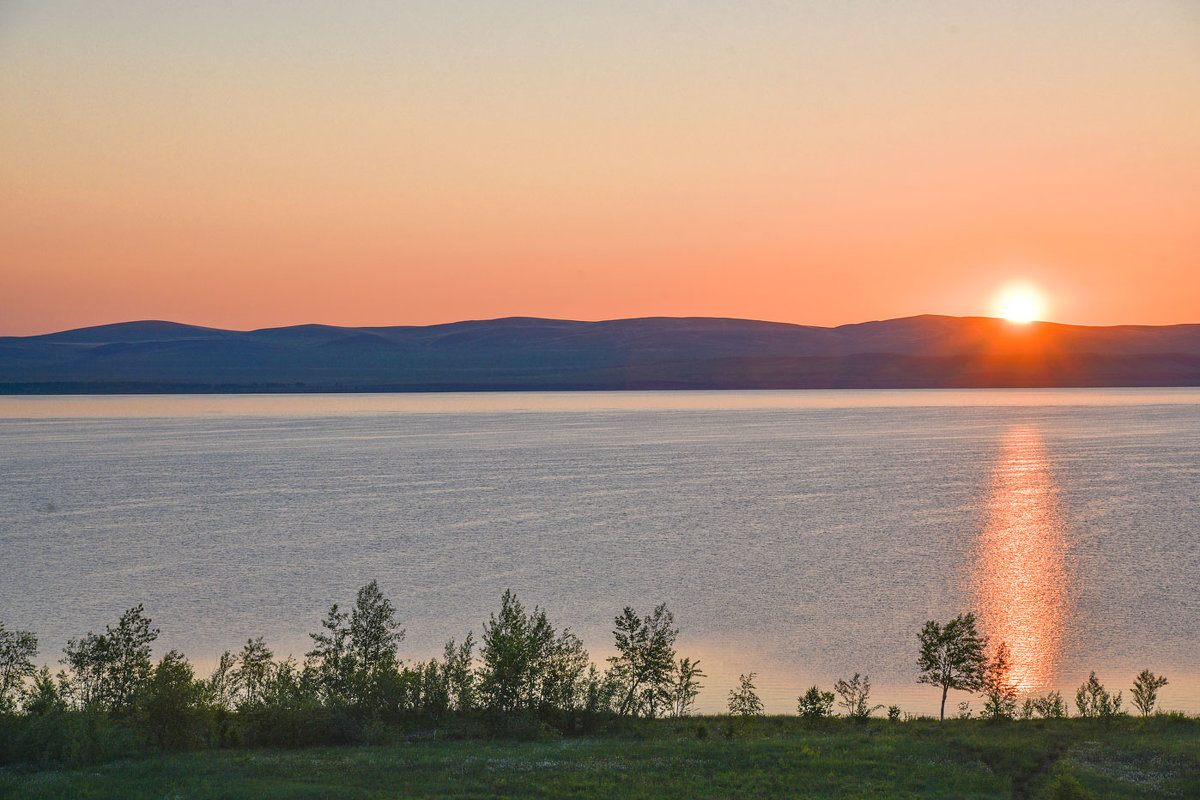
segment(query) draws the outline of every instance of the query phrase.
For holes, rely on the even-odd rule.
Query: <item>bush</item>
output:
[[[1086,682],[1079,687],[1076,696],[1076,706],[1081,716],[1108,719],[1121,715],[1122,696],[1120,691],[1114,696],[1109,693],[1098,680],[1093,670]]]
[[[55,709],[40,715],[11,716],[0,719],[0,763],[44,767],[61,766],[76,767],[93,765],[145,753],[143,737],[130,721],[112,717],[107,712]]]
[[[1075,777],[1068,775],[1059,775],[1047,787],[1046,792],[1042,795],[1048,800],[1092,800],[1096,796],[1086,790]]]
[[[815,685],[808,689],[806,693],[797,698],[797,711],[802,718],[813,720],[829,717],[833,715],[834,694],[830,692],[823,692]]]
[[[884,706],[876,705],[872,706],[868,704],[871,688],[869,676],[856,674],[848,681],[840,678],[835,684],[835,691],[841,698],[840,704],[847,710],[847,716],[858,721],[865,721],[876,710]]]
[[[738,687],[730,691],[728,703],[729,713],[734,716],[762,716],[764,712],[764,706],[757,694],[752,681],[755,676],[753,672],[748,675],[740,675]]]
[[[203,684],[196,681],[192,667],[178,651],[172,650],[166,654],[155,668],[139,699],[139,717],[155,746],[165,750],[179,750],[203,744],[208,737],[204,723],[208,721],[201,712],[201,702],[205,693]]]

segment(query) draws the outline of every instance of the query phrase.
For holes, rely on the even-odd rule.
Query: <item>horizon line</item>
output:
[[[1200,322],[1166,323],[1123,323],[1095,325],[1044,320],[1034,320],[1019,322],[996,316],[984,315],[960,315],[929,313],[920,313],[887,318],[872,319],[834,325],[821,325],[744,317],[701,315],[678,316],[662,315],[584,319],[515,315],[496,317],[469,318],[424,324],[342,325],[318,322],[307,322],[251,328],[227,328],[160,318],[144,318],[80,326],[27,334],[0,334],[0,338],[31,338],[120,326],[146,324],[165,324],[217,332],[248,333],[311,327],[359,330],[402,328],[429,328],[465,324],[527,320],[527,321],[594,324],[656,320],[678,320],[745,322],[828,330],[878,323],[927,318],[970,320],[986,320],[1024,327],[1033,326],[1052,326],[1086,328],[1163,328],[1196,325]]]

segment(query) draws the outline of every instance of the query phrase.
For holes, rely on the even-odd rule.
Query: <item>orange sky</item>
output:
[[[1200,322],[1200,5],[1189,0],[1036,4],[990,2],[732,3],[571,3],[536,3],[271,4],[5,3],[0,10],[0,334],[28,334],[131,319],[154,318],[242,329],[309,322],[354,325],[416,324],[515,315],[592,319],[660,315],[734,316],[827,325],[923,313],[990,314],[995,291],[1015,277],[1039,284],[1048,296],[1047,319],[1088,324]]]

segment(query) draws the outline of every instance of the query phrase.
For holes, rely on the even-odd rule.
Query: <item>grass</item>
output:
[[[813,727],[794,717],[769,717],[751,720],[711,717],[626,724],[599,736],[528,741],[419,739],[374,746],[321,747],[303,750],[225,750],[163,755],[81,769],[0,772],[0,796],[18,798],[493,798],[717,798],[730,797],[895,798],[1003,798],[1074,797],[1123,798],[1200,797],[1200,720],[1179,718],[1125,719],[1109,726],[1080,719],[997,724],[969,720],[854,723],[837,719]]]

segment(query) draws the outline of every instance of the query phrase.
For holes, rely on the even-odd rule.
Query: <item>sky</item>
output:
[[[136,319],[162,319],[241,330],[295,324],[396,325],[514,316],[596,319],[648,316],[726,316],[828,326],[918,314],[992,315],[999,291],[1014,280],[1034,284],[1044,295],[1043,319],[1082,324],[1200,322],[1200,3],[1190,0],[756,2],[674,1],[420,2],[73,2],[0,0],[0,335],[23,335]]]

